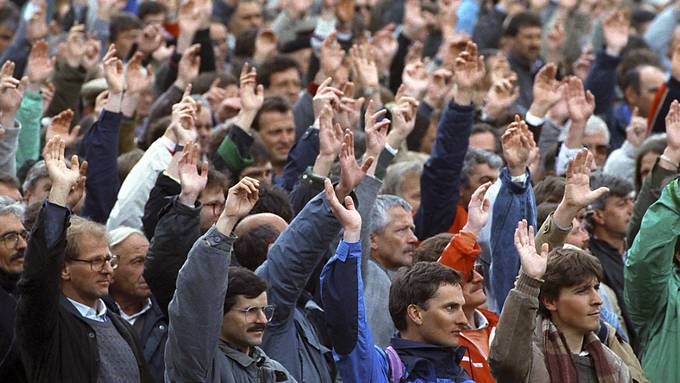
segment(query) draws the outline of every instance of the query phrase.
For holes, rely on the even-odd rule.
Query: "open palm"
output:
[[[574,159],[569,162],[567,169],[564,198],[564,202],[569,206],[579,209],[586,207],[605,194],[610,190],[606,187],[602,187],[595,190],[591,190],[590,185],[590,170],[594,160],[592,154],[586,149],[582,149]]]

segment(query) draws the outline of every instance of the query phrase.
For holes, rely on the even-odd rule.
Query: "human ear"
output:
[[[407,307],[407,315],[411,322],[412,322],[418,326],[421,326],[423,323],[422,313],[420,309],[417,305],[413,304],[412,304]]]

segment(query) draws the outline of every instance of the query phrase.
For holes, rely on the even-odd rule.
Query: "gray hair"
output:
[[[4,196],[0,196],[0,217],[8,215],[13,215],[23,221],[25,210],[24,205],[8,197]]]
[[[603,134],[607,143],[610,141],[610,133],[607,125],[605,121],[601,118],[593,114],[587,121],[586,126],[584,131],[584,135],[592,135]]]
[[[419,178],[423,170],[423,163],[413,160],[405,161],[394,163],[387,168],[383,186],[381,190],[381,194],[390,194],[400,196],[403,191],[403,185],[408,175],[413,174],[417,175]]]
[[[390,221],[390,216],[389,211],[393,208],[402,208],[408,212],[412,211],[411,205],[402,198],[395,195],[387,194],[378,195],[371,212],[371,233],[382,233],[385,228]]]
[[[41,178],[49,176],[44,160],[40,160],[33,165],[30,169],[26,177],[22,187],[24,193],[34,187],[37,181]]]
[[[500,169],[503,165],[503,161],[501,157],[494,153],[481,149],[469,147],[466,154],[461,172],[461,186],[469,186],[470,175],[475,165],[485,164],[494,169]]]
[[[631,195],[635,188],[631,182],[624,178],[609,174],[599,172],[592,175],[590,181],[590,187],[594,190],[601,187],[608,187],[610,191],[596,200],[592,202],[590,207],[593,209],[603,209],[609,196],[625,197]]]

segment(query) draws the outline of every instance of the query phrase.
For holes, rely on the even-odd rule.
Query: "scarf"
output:
[[[459,365],[466,350],[464,347],[447,347],[428,344],[412,341],[397,337],[391,339],[391,345],[396,351],[406,368],[406,375],[409,381],[419,378],[429,382],[436,382],[438,378],[448,378],[455,382],[464,381],[468,379],[467,375],[460,365]]]
[[[546,363],[550,378],[551,383],[578,383],[578,375],[564,336],[557,328],[551,320],[544,318],[542,320],[542,329],[544,336],[544,352]],[[617,373],[609,362],[602,344],[596,336],[591,332],[584,339],[585,350],[589,353],[593,360],[596,375],[599,383],[616,383]]]

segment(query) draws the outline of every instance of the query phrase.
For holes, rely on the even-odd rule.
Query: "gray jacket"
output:
[[[5,129],[4,135],[0,141],[0,175],[8,175],[14,177],[16,176],[16,156],[18,144],[18,139],[21,127],[16,121],[14,127],[1,127]]]
[[[276,307],[272,321],[268,323],[264,336],[262,348],[273,358],[280,362],[290,371],[291,375],[300,381],[307,382],[323,383],[332,381],[331,370],[328,361],[332,359],[331,350],[323,346],[313,325],[298,305],[298,301],[309,279],[319,264],[325,261],[324,255],[334,246],[342,226],[333,215],[326,201],[325,193],[321,192],[308,203],[279,237],[269,251],[267,261],[257,269],[256,273],[268,281],[268,302]],[[366,177],[354,192],[359,200],[358,209],[363,218],[368,215],[382,183],[374,178]]]
[[[165,353],[166,373],[166,382],[207,382],[211,383],[284,382],[296,382],[282,365],[266,356],[264,352],[256,347],[250,356],[233,349],[219,341],[220,330],[223,318],[223,303],[227,292],[228,272],[235,235],[224,236],[213,227],[195,243],[177,278],[177,288],[169,307],[169,315],[170,323]]]

